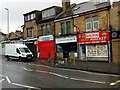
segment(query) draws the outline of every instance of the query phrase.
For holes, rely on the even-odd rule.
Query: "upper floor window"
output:
[[[45,24],[43,27],[42,25],[43,35],[46,35],[46,29]]]
[[[31,18],[31,15],[28,15],[28,22]]]
[[[92,22],[91,18],[87,18],[86,21],[86,30],[91,30],[92,28]]]
[[[27,37],[32,37],[33,35],[32,27],[31,29],[30,27],[27,31]]]
[[[29,21],[35,19],[35,13],[31,14],[30,14],[26,16],[24,16],[25,21]]]
[[[46,29],[47,34],[50,34],[50,26],[51,25],[47,24]]]
[[[31,14],[31,20],[34,19],[35,19],[35,13],[33,14]]]
[[[70,25],[70,21],[66,22],[66,34],[70,34],[70,29],[71,29]]]
[[[65,34],[65,26],[64,22],[62,23],[61,24],[61,33],[62,35]]]
[[[86,18],[86,29],[87,31],[92,30],[97,30],[99,26],[98,17],[99,16],[96,16],[92,17]]]
[[[54,16],[55,14],[55,10],[56,9],[52,8],[44,11],[42,11],[42,18],[47,18],[51,16]]]
[[[98,29],[98,16],[94,16],[93,19],[93,29],[96,30]]]

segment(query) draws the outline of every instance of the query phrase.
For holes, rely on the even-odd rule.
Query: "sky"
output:
[[[62,0],[1,0],[0,5],[0,31],[1,31],[6,34],[8,33],[7,26],[7,10],[4,9],[7,8],[9,9],[9,32],[15,32],[17,30],[23,31],[22,30],[21,26],[24,25],[24,19],[23,14],[27,13],[34,10],[41,10],[55,5],[56,6],[62,6]],[[79,3],[87,1],[90,1],[88,0],[70,0],[72,5],[72,3],[74,3],[78,4]]]

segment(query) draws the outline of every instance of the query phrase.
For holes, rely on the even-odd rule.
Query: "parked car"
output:
[[[28,60],[32,60],[33,59],[33,55],[31,51],[29,49],[25,44],[6,44],[5,47],[5,56],[9,62],[10,59],[19,59],[19,61]]]

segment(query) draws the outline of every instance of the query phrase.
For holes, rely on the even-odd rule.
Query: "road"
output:
[[[2,88],[31,88],[41,90],[41,88],[118,88],[118,87],[120,84],[120,76],[118,75],[107,74],[91,72],[78,70],[67,69],[59,68],[55,68],[43,65],[34,64],[34,62],[18,62],[17,60],[7,61],[4,57],[0,56],[1,57],[1,61],[0,66],[2,68],[0,71],[3,73],[0,73],[0,83],[2,84]]]

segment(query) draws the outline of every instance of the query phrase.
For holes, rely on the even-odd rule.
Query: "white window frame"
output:
[[[86,31],[91,31],[92,29],[92,22],[87,22],[86,23]],[[90,23],[91,29],[87,29],[87,24],[89,24]]]

